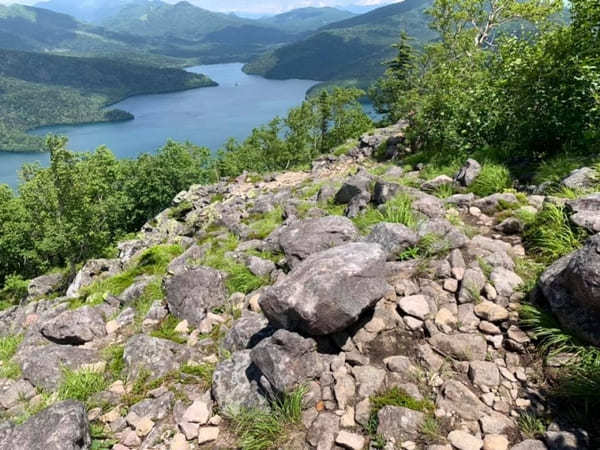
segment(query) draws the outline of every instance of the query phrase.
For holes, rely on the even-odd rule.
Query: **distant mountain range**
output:
[[[353,17],[355,14],[349,11],[328,7],[315,8],[315,7],[297,9],[271,17],[260,19],[260,22],[277,27],[285,31],[293,33],[302,33],[316,30],[324,26]]]
[[[384,72],[385,68],[382,63],[394,55],[393,44],[398,43],[402,30],[414,39],[414,44],[419,45],[437,37],[429,27],[429,21],[425,11],[431,4],[433,0],[405,0],[404,2],[391,4],[354,17],[327,25],[299,41],[272,50],[250,62],[244,67],[246,72],[276,79],[303,78],[325,81],[344,81],[366,87]]]

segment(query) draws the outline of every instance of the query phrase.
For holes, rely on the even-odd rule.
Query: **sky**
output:
[[[338,6],[342,7],[350,5],[372,5],[374,6],[392,3],[399,0],[187,0],[191,3],[203,8],[215,11],[222,11],[226,12],[235,11],[260,14],[274,14],[283,12],[300,7],[315,6],[319,7],[326,6]],[[0,0],[0,4],[9,4],[16,3],[32,5],[37,3],[41,0]],[[169,3],[176,3],[180,0],[164,0]],[[86,0],[84,0],[72,0],[78,2]]]

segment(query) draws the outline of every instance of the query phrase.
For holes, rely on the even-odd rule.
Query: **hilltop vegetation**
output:
[[[356,15],[348,11],[330,7],[308,7],[297,9],[270,17],[261,19],[260,22],[277,27],[289,33],[303,33],[316,30],[329,24],[351,18]]]
[[[367,87],[383,73],[385,69],[382,62],[392,57],[394,53],[391,46],[398,41],[403,30],[418,43],[424,43],[437,36],[429,27],[425,11],[432,3],[428,0],[406,0],[406,1],[380,8],[363,15],[329,25],[302,40],[274,50],[248,63],[244,69],[247,73],[257,74],[270,78],[282,79],[291,78],[304,78],[325,81],[353,80],[362,87]]]
[[[26,130],[48,124],[68,124],[132,119],[131,114],[118,110],[104,110],[105,106],[135,94],[168,92],[214,85],[213,81],[202,75],[189,73],[178,69],[163,69],[120,61],[100,58],[80,58],[4,50],[0,50],[0,108],[2,112],[0,119],[0,149],[9,151],[40,150],[44,147],[42,138],[26,135]]]

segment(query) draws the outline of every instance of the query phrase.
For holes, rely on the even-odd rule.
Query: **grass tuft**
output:
[[[18,364],[11,360],[17,351],[19,346],[23,340],[23,336],[19,335],[11,335],[0,338],[0,378],[7,378],[16,379],[21,376],[21,370]]]
[[[564,207],[555,205],[547,202],[538,214],[534,222],[529,224],[525,229],[524,236],[524,242],[531,254],[537,254],[539,259],[549,263],[577,249],[581,246],[581,242],[587,237],[587,233],[582,229],[572,226]]]
[[[546,425],[542,419],[536,415],[530,412],[525,412],[518,417],[518,422],[519,428],[523,437],[527,439],[536,439],[544,435],[546,431]]]
[[[58,390],[58,397],[62,400],[72,399],[85,402],[94,394],[103,390],[107,387],[108,383],[105,374],[91,369],[85,369],[77,370],[65,369],[63,372],[63,379]]]
[[[181,373],[183,374],[192,376],[199,379],[201,382],[202,389],[208,389],[212,386],[212,382],[213,376],[215,369],[215,364],[200,364],[194,365],[186,364],[181,367]]]
[[[295,425],[301,421],[302,401],[307,389],[302,387],[274,402],[269,410],[253,409],[247,409],[243,408],[235,411],[230,410],[226,414],[239,438],[238,446],[244,450],[264,450],[273,448],[284,443],[287,432]]]
[[[511,187],[513,182],[508,169],[502,165],[488,162],[483,164],[481,172],[470,187],[470,191],[479,196],[484,197],[496,193],[502,192]]]
[[[263,215],[259,218],[248,224],[253,233],[251,237],[258,239],[263,239],[267,237],[272,232],[283,223],[283,209],[280,206]]]
[[[151,336],[158,338],[166,339],[174,342],[180,344],[186,344],[187,339],[175,330],[180,321],[179,319],[172,315],[168,315],[161,323],[159,329],[152,331]]]

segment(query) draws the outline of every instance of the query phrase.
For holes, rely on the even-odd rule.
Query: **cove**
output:
[[[301,103],[305,98],[306,92],[318,82],[307,80],[271,80],[243,73],[241,63],[196,66],[186,69],[192,72],[205,74],[217,82],[219,86],[191,90],[174,93],[131,97],[112,106],[130,112],[135,116],[134,121],[85,125],[44,127],[33,130],[31,134],[45,136],[48,132],[69,137],[69,149],[79,151],[90,151],[102,145],[106,146],[119,158],[133,158],[142,153],[153,153],[169,139],[188,141],[217,151],[230,136],[239,140],[248,136],[253,128],[267,123],[277,115],[285,115],[289,109]],[[12,153],[0,152],[0,182],[16,187],[18,183],[17,172],[23,164],[37,161],[44,165],[49,164],[48,154],[32,153]]]

